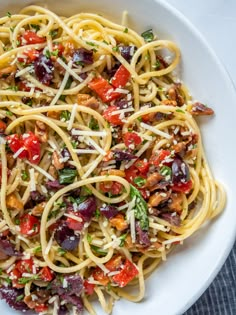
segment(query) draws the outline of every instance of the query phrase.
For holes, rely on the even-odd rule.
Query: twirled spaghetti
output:
[[[139,35],[125,26],[116,24],[96,14],[80,13],[69,18],[59,17],[47,9],[37,6],[28,6],[15,16],[10,13],[0,19],[0,74],[1,188],[0,251],[1,283],[0,294],[13,308],[24,311],[30,309],[42,314],[65,314],[81,312],[84,305],[91,315],[96,313],[90,300],[96,295],[106,313],[111,313],[113,301],[122,297],[135,302],[142,300],[145,293],[144,279],[149,276],[172,248],[194,233],[201,225],[221,212],[225,203],[225,193],[220,184],[214,180],[204,154],[200,133],[194,115],[213,115],[213,110],[198,102],[193,101],[186,87],[173,73],[180,61],[179,48],[171,41],[156,39],[151,29]],[[123,287],[138,286],[138,293],[133,295]]]

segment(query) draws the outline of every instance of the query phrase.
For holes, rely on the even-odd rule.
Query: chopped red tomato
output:
[[[21,272],[18,269],[14,268],[10,273],[10,275],[12,279],[12,285],[13,287],[18,289],[23,288],[24,288],[25,285],[23,284],[18,283],[19,278],[23,277],[22,276]]]
[[[40,229],[40,223],[39,219],[34,216],[29,214],[24,214],[20,219],[20,231],[23,235],[30,236],[34,236],[38,234]]]
[[[148,190],[144,189],[142,189],[138,188],[144,200],[146,200],[150,197],[150,193],[148,193]]]
[[[88,295],[92,295],[94,292],[95,284],[89,283],[86,279],[84,282],[84,289],[86,294]]]
[[[115,92],[115,90],[114,88],[108,81],[101,77],[97,78],[95,78],[88,83],[89,88],[91,89],[98,94],[98,95],[102,100],[104,102],[109,102],[120,97],[120,93]]]
[[[7,126],[6,123],[1,120],[0,121],[0,133],[4,133],[5,130]]]
[[[150,158],[150,163],[156,166],[159,166],[162,162],[164,160],[169,156],[171,155],[171,152],[168,150],[161,150],[159,153],[155,154],[153,154]],[[163,163],[164,165],[168,165],[170,163]]]
[[[23,52],[23,55],[26,57],[18,57],[18,61],[24,63],[28,64],[31,63],[37,59],[40,53],[39,51],[33,48],[28,50],[27,50]]]
[[[123,287],[127,285],[130,281],[134,279],[134,277],[138,275],[139,272],[136,266],[131,262],[127,259],[126,260],[124,266],[120,273],[112,277],[113,281],[119,285],[119,287]]]
[[[43,267],[39,273],[40,278],[44,281],[52,281],[54,277],[54,274],[49,267],[45,266],[47,267]]]
[[[117,182],[101,182],[99,188],[100,186],[100,190],[105,193],[109,193],[108,192],[112,194],[113,195],[117,195],[121,193],[123,187],[122,184],[121,184]]]
[[[85,221],[81,214],[77,212],[71,211],[69,211],[68,214],[72,214],[76,216],[77,217],[82,221],[80,222],[77,220],[70,217],[67,217],[66,221],[69,228],[72,228],[70,229],[81,231],[83,229]]]
[[[22,138],[22,136],[17,134],[13,134],[6,137],[8,144],[12,152],[15,153],[22,148],[24,148],[24,144]],[[26,149],[24,149],[18,156],[18,157],[23,159],[28,157],[28,154]]]
[[[192,188],[193,184],[191,180],[190,180],[185,183],[180,182],[176,184],[175,183],[172,187],[172,190],[176,192],[189,193]]]
[[[135,146],[136,146],[142,143],[142,139],[141,138],[137,133],[133,132],[127,132],[126,134],[125,132],[124,138],[124,142],[126,146],[126,147],[130,147],[132,145],[134,150]]]
[[[60,43],[55,43],[57,44],[53,44],[53,49],[54,53],[56,51],[58,51],[58,56],[61,56],[63,53],[65,49],[65,47]]]
[[[92,274],[93,278],[100,283],[105,286],[106,285],[110,282],[110,280],[108,276],[104,274],[104,272],[98,267],[96,267]]]
[[[104,110],[103,115],[104,118],[110,123],[115,126],[122,125],[124,124],[121,119],[119,113],[115,114],[113,113],[118,110],[118,107],[114,106],[109,106],[108,108]]]
[[[133,164],[131,167],[125,170],[125,176],[126,180],[130,183],[133,183],[134,179],[138,176],[138,170]]]
[[[116,72],[114,76],[111,81],[111,83],[114,87],[119,88],[120,88],[124,87],[127,83],[130,77],[130,74],[128,70],[122,65],[121,65]]]
[[[38,44],[44,43],[46,40],[46,38],[45,37],[41,37],[36,34],[35,32],[28,30],[23,34],[21,41],[22,46],[23,45]]]
[[[34,263],[32,258],[29,259],[21,260],[16,263],[16,270],[17,268],[20,272],[21,273],[32,273],[33,271],[33,267]]]
[[[36,305],[34,309],[37,313],[39,313],[44,312],[48,310],[48,306],[44,304],[38,304],[40,305]]]
[[[119,269],[121,267],[122,261],[122,257],[121,255],[117,255],[115,256],[108,261],[105,265],[106,268],[111,271],[115,271]]]
[[[21,81],[18,83],[18,87],[20,91],[23,91],[28,92],[32,89],[28,86],[27,87],[27,82],[25,81]]]
[[[145,174],[146,175],[149,170],[149,166],[150,166],[148,161],[142,160],[137,160],[134,165],[139,171],[141,174]]]

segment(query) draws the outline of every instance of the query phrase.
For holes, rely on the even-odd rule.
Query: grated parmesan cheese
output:
[[[97,154],[99,153],[95,150],[89,149],[75,149],[72,151],[78,154]]]
[[[30,180],[30,191],[36,191],[36,186],[35,177],[35,173],[33,168],[31,168],[30,170],[29,168]]]
[[[107,135],[106,131],[98,131],[84,130],[80,130],[72,129],[71,132],[72,135],[81,136],[90,136],[101,137],[105,137]]]
[[[72,67],[72,62],[70,61],[67,66],[65,63],[61,60],[63,59],[58,58],[57,61],[66,71],[68,73],[76,79],[77,81],[82,82],[83,82],[83,79],[79,76],[71,69]]]
[[[136,239],[135,223],[135,211],[133,210],[131,210],[129,214],[130,224],[131,237],[132,243],[135,243]]]
[[[154,127],[142,122],[140,124],[141,127],[150,131],[154,133],[167,139],[171,139],[172,136],[167,133],[164,132],[159,130]]]
[[[53,177],[47,172],[40,167],[36,165],[34,165],[27,161],[24,162],[26,163],[35,169],[50,180],[50,181],[54,181],[56,179]]]
[[[19,77],[24,75],[29,72],[33,70],[33,67],[31,66],[29,66],[21,70],[16,73],[15,77]]]
[[[98,152],[104,156],[106,155],[106,153],[94,140],[89,137],[86,137],[88,138],[84,140],[85,143],[89,145],[92,145]]]
[[[71,130],[73,125],[77,109],[77,104],[74,104],[72,109],[70,119],[68,123],[67,130]]]

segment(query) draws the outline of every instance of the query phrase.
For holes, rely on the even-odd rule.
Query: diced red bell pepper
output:
[[[88,295],[92,295],[94,292],[95,284],[89,283],[86,279],[84,282],[84,289],[86,294]]]
[[[67,217],[66,221],[69,228],[73,229],[74,230],[81,231],[83,229],[85,221],[81,214],[77,212],[71,211],[69,211],[68,214],[72,214],[76,216],[81,219],[81,222],[78,221],[70,217]]]
[[[124,266],[120,273],[112,277],[112,280],[120,286],[118,287],[124,287],[131,281],[139,274],[139,272],[137,268],[132,262],[127,259],[126,260]]]
[[[28,64],[34,62],[38,57],[40,53],[39,51],[33,48],[28,50],[27,50],[23,52],[23,55],[26,57],[18,57],[18,61],[24,63]]]
[[[99,267],[96,267],[92,274],[92,275],[94,279],[95,280],[102,284],[102,285],[106,286],[110,281],[109,277],[106,275],[105,274]]]
[[[16,263],[16,269],[18,269],[19,270],[21,274],[26,273],[32,273],[33,271],[33,267],[34,263],[32,258],[29,259],[21,260]]]
[[[30,92],[31,89],[28,85],[27,87],[27,82],[25,81],[21,81],[18,83],[18,87],[20,91]]]
[[[22,35],[21,43],[22,45],[39,44],[46,42],[46,38],[45,37],[41,37],[36,34],[35,32],[28,30]]]
[[[120,255],[116,255],[110,259],[105,265],[105,266],[108,270],[113,271],[119,270],[120,266],[121,268],[122,260],[122,256]]]
[[[114,115],[114,111],[117,111],[118,109],[118,107],[114,106],[109,106],[108,108],[104,110],[103,115],[104,118],[110,123],[115,126],[123,125],[124,124],[121,119],[119,113],[115,114]]]
[[[6,123],[1,120],[0,121],[0,133],[4,133],[5,130],[7,126]]]
[[[39,234],[40,228],[40,223],[39,219],[34,216],[29,214],[24,214],[20,219],[20,230],[21,234],[28,236],[34,236],[38,234]]]
[[[13,287],[18,289],[23,288],[24,288],[25,285],[23,284],[19,284],[18,282],[19,278],[23,277],[22,276],[22,273],[16,268],[14,268],[10,273],[10,275],[12,279],[12,285]]]
[[[103,102],[109,102],[120,97],[121,94],[117,92],[116,93],[114,88],[108,81],[101,77],[98,78],[95,78],[88,83],[89,88],[96,92],[99,97],[101,98]]]
[[[132,144],[133,148],[133,149],[138,145],[142,143],[142,139],[141,138],[137,133],[133,132],[127,132],[126,134],[125,132],[123,139],[124,137],[124,142],[126,147],[130,147]]]
[[[6,137],[8,144],[12,152],[15,153],[24,146],[23,139],[22,141],[22,136],[19,136],[18,134],[14,134]],[[28,157],[28,153],[26,149],[26,147],[18,156],[18,157],[23,159]]]
[[[165,165],[169,165],[169,163],[162,163],[164,159],[171,155],[171,152],[168,150],[161,150],[159,153],[155,154],[153,154],[150,158],[150,163],[156,166],[159,166],[161,163]]]
[[[180,182],[175,184],[171,187],[173,191],[177,192],[188,193],[189,193],[192,188],[193,184],[191,180],[190,180],[185,183]]]
[[[22,136],[24,146],[28,152],[28,158],[30,162],[34,164],[38,164],[40,160],[40,142],[37,136],[31,132],[28,132],[28,133]],[[27,135],[29,136],[26,136]]]
[[[146,175],[149,170],[149,167],[150,165],[148,161],[145,161],[140,159],[136,161],[134,165],[139,171],[141,174]]]
[[[54,275],[53,271],[48,267],[46,266],[42,268],[39,273],[40,278],[44,281],[52,281],[54,279]]]
[[[99,188],[100,186],[100,190],[105,193],[109,193],[108,192],[112,194],[113,195],[117,195],[121,193],[123,187],[122,184],[121,184],[117,182],[101,182]]]
[[[44,304],[38,304],[40,305],[36,305],[34,309],[37,313],[39,313],[44,312],[48,310],[48,306]]]
[[[129,80],[130,76],[130,74],[128,70],[122,65],[121,65],[116,72],[114,76],[111,80],[111,84],[115,87],[117,88],[121,88],[125,87],[125,86]]]
[[[131,167],[125,170],[125,177],[128,182],[133,184],[134,179],[138,176],[138,170],[133,164]]]

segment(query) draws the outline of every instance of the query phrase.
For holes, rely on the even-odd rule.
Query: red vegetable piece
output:
[[[193,184],[191,180],[188,181],[184,183],[180,182],[175,184],[172,186],[172,190],[176,192],[189,193],[192,188]]]
[[[119,113],[117,114],[113,114],[113,112],[118,110],[118,107],[114,106],[109,106],[103,113],[103,117],[110,123],[115,126],[123,125],[124,124],[120,118],[120,114]]]
[[[15,288],[19,289],[24,287],[24,284],[20,284],[18,283],[18,279],[21,278],[22,275],[20,271],[16,268],[14,268],[10,273],[10,275],[12,279],[12,286]]]
[[[24,45],[24,44],[28,45],[33,44],[40,44],[45,42],[47,38],[43,37],[38,36],[35,32],[29,30],[25,31],[25,32],[22,37],[21,43]]]
[[[113,195],[117,195],[121,193],[123,185],[117,182],[103,182],[99,184],[101,185],[99,186],[101,191],[105,193],[109,192]]]
[[[171,155],[171,152],[168,150],[162,150],[157,154],[152,155],[150,159],[150,163],[156,166],[159,166],[162,162],[166,158]],[[162,163],[165,165],[169,165],[169,163],[164,163],[166,162]]]
[[[44,304],[39,304],[41,305],[36,305],[35,307],[35,311],[38,313],[44,312],[48,310],[48,306]]]
[[[96,267],[92,274],[92,275],[94,279],[95,280],[102,284],[103,285],[107,285],[110,281],[109,277],[106,275],[104,273],[99,267]]]
[[[128,70],[122,65],[121,65],[116,72],[114,76],[111,81],[111,83],[114,87],[119,88],[123,88],[127,83],[130,77],[130,74]]]
[[[137,276],[139,272],[136,266],[131,262],[127,259],[126,260],[124,266],[120,273],[112,277],[113,281],[119,285],[119,287],[124,287]]]
[[[139,161],[136,161],[134,165],[135,165],[135,166],[139,171],[140,173],[144,175],[144,174],[146,175],[149,170],[149,167],[150,165],[148,161],[141,160],[137,160]]]
[[[47,267],[43,267],[39,273],[40,277],[43,281],[52,281],[54,277],[54,274],[49,267],[45,266]]]
[[[32,258],[29,259],[21,260],[16,263],[16,267],[19,271],[21,274],[26,273],[32,273],[33,271],[33,267],[34,263]]]
[[[94,292],[95,284],[89,283],[86,279],[84,282],[84,289],[86,294],[88,295],[92,295]]]
[[[27,50],[23,52],[23,55],[26,57],[19,57],[18,60],[20,62],[28,64],[34,62],[38,57],[40,53],[39,51],[33,48],[28,50]]]
[[[89,88],[96,92],[98,96],[102,99],[103,102],[109,102],[120,97],[121,94],[116,92],[115,91],[114,87],[110,84],[109,83],[108,81],[101,77],[97,78],[95,78],[88,83]]]
[[[85,221],[81,214],[77,212],[71,211],[69,211],[68,214],[72,214],[81,219],[81,222],[78,221],[70,217],[67,217],[66,221],[69,228],[73,230],[76,230],[81,231],[83,229]]]
[[[24,144],[21,137],[18,134],[8,135],[7,138],[8,144],[12,152],[15,153],[20,149],[24,147]],[[28,157],[28,154],[26,148],[18,155],[18,157],[23,159]]]
[[[24,146],[28,152],[28,157],[29,161],[33,164],[38,164],[40,160],[40,142],[37,136],[31,132],[29,132],[25,135],[23,135],[23,138]],[[29,136],[26,136],[27,135]]]
[[[133,132],[127,132],[126,134],[125,132],[124,138],[124,142],[126,146],[126,147],[130,147],[132,145],[134,146],[133,149],[138,145],[142,143],[142,139],[141,138],[137,133]]]
[[[36,217],[29,214],[24,214],[20,219],[20,230],[21,234],[28,236],[34,236],[38,234],[40,229],[40,222]]]

